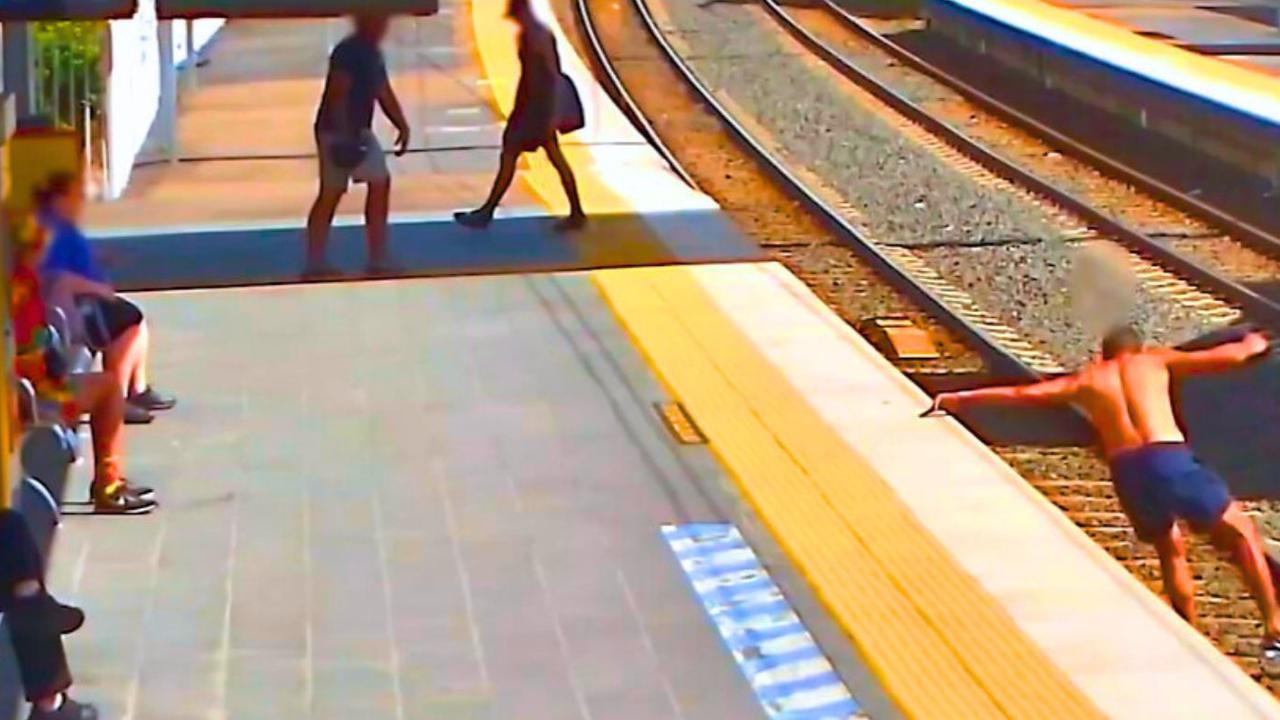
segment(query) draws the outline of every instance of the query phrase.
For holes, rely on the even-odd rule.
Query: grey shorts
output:
[[[389,179],[390,173],[383,149],[372,131],[366,130],[362,134],[367,150],[361,162],[353,168],[345,168],[334,162],[331,149],[335,143],[341,141],[341,137],[332,133],[321,132],[317,134],[317,139],[321,186],[325,190],[338,190],[345,191],[353,181],[359,183],[371,183]]]

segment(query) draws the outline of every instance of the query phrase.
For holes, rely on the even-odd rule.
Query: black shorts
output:
[[[1165,536],[1178,519],[1183,519],[1197,532],[1208,532],[1228,508],[1232,500],[1229,490],[1220,476],[1200,464],[1188,446],[1182,443],[1155,443],[1123,452],[1110,459],[1115,490],[1123,510],[1133,524],[1137,537],[1147,543]]]
[[[81,297],[78,303],[84,316],[85,331],[90,345],[96,349],[105,348],[134,327],[139,325],[145,320],[141,309],[130,301],[118,295],[110,299]]]

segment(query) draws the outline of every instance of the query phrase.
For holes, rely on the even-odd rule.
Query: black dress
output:
[[[557,129],[557,95],[561,74],[554,36],[546,27],[536,26],[520,32],[518,53],[521,69],[513,109],[503,134],[503,148],[510,151],[529,152],[545,146],[554,140]],[[550,52],[546,53],[542,46],[549,46]],[[551,61],[545,60],[549,54]]]

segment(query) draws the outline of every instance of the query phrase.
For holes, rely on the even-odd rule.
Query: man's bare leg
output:
[[[1165,593],[1176,612],[1194,627],[1198,624],[1198,616],[1194,600],[1195,588],[1194,579],[1188,563],[1186,540],[1176,524],[1164,535],[1155,539],[1153,543],[1158,554]]]
[[[1228,554],[1233,563],[1240,569],[1262,615],[1266,637],[1271,640],[1280,640],[1280,606],[1277,601],[1260,535],[1253,523],[1244,513],[1237,502],[1232,502],[1221,518],[1211,529],[1209,535],[1215,547]]]
[[[306,232],[307,244],[307,267],[312,270],[323,269],[328,265],[326,256],[329,233],[338,206],[346,190],[337,190],[321,187],[316,199],[308,215]]]
[[[371,269],[379,269],[387,263],[387,233],[391,187],[391,178],[368,183],[365,210],[365,216],[368,257],[368,262]]]

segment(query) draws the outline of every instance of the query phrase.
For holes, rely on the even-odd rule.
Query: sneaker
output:
[[[83,626],[85,619],[83,611],[78,608],[60,603],[45,591],[41,591],[34,595],[14,600],[7,615],[11,631],[21,635],[38,635],[42,636],[71,634]]]
[[[580,213],[576,213],[563,218],[555,223],[554,228],[557,232],[567,232],[581,230],[587,225],[587,218],[585,214]]]
[[[149,411],[130,402],[126,401],[124,408],[124,424],[139,425],[151,424],[154,420],[154,415]]]
[[[54,711],[43,711],[33,706],[27,720],[98,720],[99,716],[98,710],[92,705],[79,703],[64,695],[62,704]]]
[[[143,500],[154,500],[156,492],[153,488],[143,485],[138,485],[134,484],[126,478],[122,478],[123,492],[129,496]],[[96,497],[99,493],[96,480],[90,484],[90,497]]]
[[[1270,678],[1276,678],[1280,677],[1280,640],[1272,639],[1270,640],[1264,640],[1260,654],[1260,663],[1263,673]]]
[[[157,504],[154,500],[137,497],[127,492],[122,482],[117,485],[117,489],[111,493],[101,492],[94,492],[92,500],[95,512],[99,514],[116,515],[137,515],[148,514],[156,509]]]
[[[151,412],[171,410],[178,403],[175,397],[160,393],[151,386],[141,392],[130,395],[127,399],[128,403]]]
[[[480,210],[476,210],[467,212],[463,211],[455,212],[453,216],[456,222],[462,226],[474,229],[484,229],[489,225],[493,218],[493,214]]]

